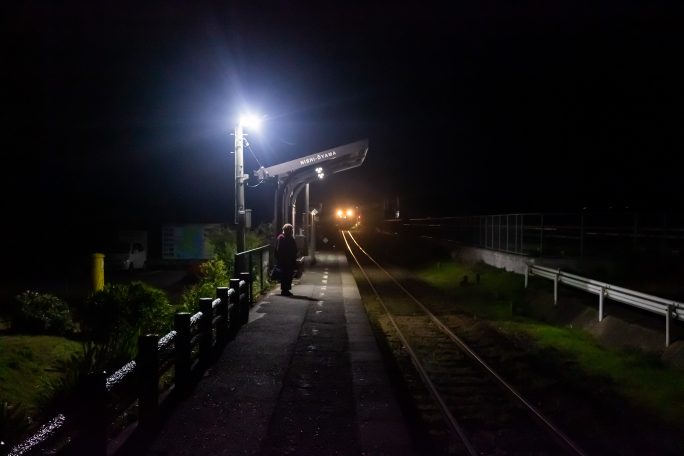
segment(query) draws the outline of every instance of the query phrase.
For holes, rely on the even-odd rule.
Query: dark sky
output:
[[[364,166],[313,185],[312,199],[330,206],[337,200],[367,204],[399,197],[405,215],[448,215],[518,211],[555,211],[628,206],[645,210],[681,208],[682,182],[677,156],[683,151],[683,11],[656,1],[513,2],[492,0],[457,2],[175,2],[19,2],[3,11],[3,141],[3,219],[39,226],[46,231],[82,223],[221,222],[233,219],[233,126],[239,112],[249,109],[267,116],[262,133],[249,136],[256,158],[266,166],[366,137],[371,148]],[[246,193],[257,219],[271,217],[273,187],[265,184]],[[259,167],[252,154],[245,153],[249,171]]]

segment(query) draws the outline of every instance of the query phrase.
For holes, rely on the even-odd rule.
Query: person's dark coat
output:
[[[297,252],[297,248],[294,236],[281,233],[277,238],[275,252],[276,260],[279,267],[284,271],[293,272],[296,268]]]

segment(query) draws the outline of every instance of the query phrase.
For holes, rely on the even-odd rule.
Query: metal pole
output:
[[[509,246],[509,214],[507,214],[506,217],[506,250],[509,251],[510,251]]]
[[[604,314],[603,310],[604,308],[604,304],[605,288],[602,287],[600,290],[599,297],[599,312],[598,319],[600,323],[603,319]]]
[[[243,132],[242,125],[238,124],[235,129],[235,222],[237,225],[237,237],[236,248],[239,253],[245,251],[245,207],[244,182],[246,179],[244,173],[243,150]],[[242,267],[237,270],[241,271]]]
[[[502,250],[501,241],[501,234],[502,226],[501,219],[501,215],[499,215],[498,218],[498,241],[497,250]]]
[[[274,207],[273,224],[273,228],[277,234],[279,232],[279,205],[278,203],[280,198],[279,197],[281,189],[281,182],[279,178],[277,182],[275,194],[274,199]]]
[[[312,212],[310,215],[311,217],[311,236],[309,240],[309,255],[311,259],[311,264],[315,264],[316,261],[315,256],[315,216]]]
[[[518,220],[519,216],[517,213],[515,216],[515,232],[514,247],[514,251],[517,253],[519,253],[518,246]]]
[[[309,201],[310,192],[309,183],[307,182],[305,186],[305,208],[304,227],[305,243],[307,250],[307,255],[309,254],[308,247],[308,242],[305,242],[310,239],[309,222],[309,216],[310,212]]]

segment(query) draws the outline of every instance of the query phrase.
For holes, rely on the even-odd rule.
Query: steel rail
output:
[[[394,316],[389,310],[354,253],[345,235],[345,231],[341,231],[343,238],[349,252],[377,298],[395,330],[403,345],[406,349],[410,357],[412,362],[430,393],[437,402],[442,413],[451,427],[452,431],[456,433],[465,447],[470,456],[479,456],[477,452],[466,435],[463,429],[448,408],[446,404],[434,385],[411,346],[396,322]],[[347,232],[351,236],[351,233]]]
[[[369,259],[381,270],[428,315],[432,322],[439,328],[470,357],[489,373],[510,393],[516,398],[562,442],[573,452],[579,455],[586,456],[586,453],[547,418],[518,392],[495,371],[478,355],[461,339],[457,336],[444,324],[411,293],[402,285],[386,270],[367,252],[363,249],[350,232],[348,232],[349,236],[359,249]],[[358,260],[354,257],[354,258],[358,265]]]

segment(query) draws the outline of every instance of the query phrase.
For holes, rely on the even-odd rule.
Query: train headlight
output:
[[[339,218],[343,217],[344,213],[342,209],[338,209],[336,213],[337,217]]]
[[[351,209],[347,209],[346,213],[347,217],[352,217],[353,215],[353,210]]]

